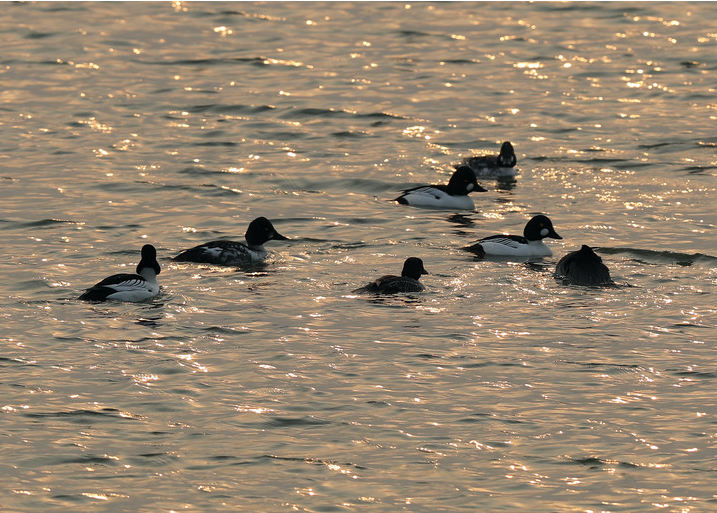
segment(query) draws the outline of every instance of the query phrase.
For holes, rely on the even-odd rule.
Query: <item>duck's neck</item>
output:
[[[138,274],[143,277],[143,278],[149,282],[157,282],[157,275],[156,270],[150,267],[143,267],[139,272]]]

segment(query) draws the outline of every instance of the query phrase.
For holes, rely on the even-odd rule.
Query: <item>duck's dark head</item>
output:
[[[288,238],[282,235],[276,230],[271,222],[266,217],[258,217],[250,223],[245,234],[248,244],[255,246],[259,246],[270,240],[288,240]]]
[[[556,239],[563,239],[554,229],[551,221],[546,215],[537,215],[530,220],[526,225],[524,229],[524,237],[529,240],[536,241],[548,237]]]
[[[161,270],[156,258],[157,254],[156,250],[154,246],[150,244],[147,244],[142,247],[141,252],[141,259],[137,266],[136,271],[139,274],[142,268],[152,268],[157,275],[160,274]]]
[[[471,192],[486,192],[486,189],[479,185],[476,179],[475,173],[469,166],[459,166],[453,174],[448,185],[448,189],[451,194],[467,194]]]
[[[429,274],[424,267],[422,259],[415,257],[409,257],[404,263],[404,264],[401,276],[411,278],[419,281],[421,275]]]
[[[508,140],[502,144],[498,158],[498,164],[502,167],[513,167],[516,165],[517,161],[512,144]]]

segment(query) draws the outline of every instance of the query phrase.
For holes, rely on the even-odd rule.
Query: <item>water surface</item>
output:
[[[715,115],[716,15],[711,3],[102,3],[5,3],[0,6],[0,96],[1,291],[2,501],[4,511],[537,511],[708,511],[716,508],[715,293],[717,288]],[[514,142],[520,174],[512,184],[484,180],[473,211],[423,210],[390,202],[406,186],[447,181],[453,165],[468,155],[496,152],[504,139]],[[291,241],[268,243],[273,255],[265,266],[226,268],[171,262],[180,250],[217,238],[241,240],[249,221],[263,214]],[[549,214],[563,240],[549,241],[555,256],[532,262],[476,259],[462,248],[490,233],[518,233],[535,213]],[[159,251],[161,296],[141,304],[78,302],[81,291],[111,273],[132,271],[148,241]],[[552,277],[558,258],[584,244],[595,246],[619,286],[591,288],[566,285]],[[428,271],[426,293],[380,298],[353,296],[350,291],[385,273],[397,273],[406,257],[421,256]]]

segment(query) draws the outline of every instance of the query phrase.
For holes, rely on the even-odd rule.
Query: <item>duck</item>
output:
[[[424,267],[422,259],[415,257],[411,257],[405,260],[402,271],[401,276],[389,275],[385,275],[366,285],[352,291],[355,294],[365,293],[388,294],[411,292],[420,292],[426,289],[419,280],[421,275],[429,274]]]
[[[268,253],[263,244],[270,240],[288,240],[288,238],[280,234],[266,217],[258,217],[250,223],[245,234],[246,243],[227,240],[217,240],[205,243],[183,251],[173,258],[173,261],[201,263],[229,266],[262,263],[266,258]]]
[[[474,253],[480,257],[488,255],[501,256],[534,257],[545,257],[552,256],[552,251],[542,240],[546,238],[563,239],[560,235],[556,232],[550,219],[543,214],[535,216],[527,222],[523,232],[523,236],[500,234],[483,238],[465,249]]]
[[[570,252],[561,258],[556,266],[555,277],[559,279],[561,278],[574,285],[594,286],[601,285],[610,285],[614,284],[608,268],[602,261],[601,257],[596,254],[592,248],[587,245],[582,245],[580,250]]]
[[[486,192],[486,190],[477,183],[475,175],[471,169],[466,166],[460,166],[455,171],[447,184],[418,186],[413,188],[404,190],[394,201],[402,204],[420,207],[462,209],[470,210],[474,208],[474,201],[467,195],[472,192]]]
[[[114,300],[130,302],[137,302],[152,298],[159,294],[159,287],[157,276],[161,270],[156,258],[156,248],[150,244],[146,244],[141,249],[141,258],[136,268],[136,274],[123,273],[109,276],[86,290],[78,299],[88,301],[101,301]]]
[[[515,167],[517,162],[513,146],[508,140],[502,143],[499,155],[487,155],[467,157],[455,167],[466,166],[473,170],[477,178],[514,179],[516,175],[516,171]]]

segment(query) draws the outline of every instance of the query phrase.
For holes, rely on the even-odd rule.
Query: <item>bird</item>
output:
[[[394,200],[401,204],[422,207],[459,209],[474,209],[473,200],[467,195],[472,192],[486,192],[486,190],[477,183],[475,175],[467,166],[460,166],[453,174],[447,184],[419,186],[406,190]]]
[[[547,237],[558,239],[563,239],[554,229],[551,220],[546,216],[541,214],[534,217],[528,221],[524,229],[523,236],[500,234],[483,238],[465,249],[472,252],[481,257],[488,255],[503,256],[534,257],[552,256],[552,251],[542,240]]]
[[[510,179],[515,178],[516,172],[515,166],[517,162],[513,146],[509,141],[502,143],[499,155],[487,155],[468,157],[464,158],[462,162],[455,167],[466,166],[473,170],[477,178],[481,178]]]
[[[614,284],[608,268],[602,261],[601,257],[596,254],[592,248],[587,245],[582,245],[580,250],[570,252],[561,258],[556,266],[555,277],[564,279],[568,282],[575,285],[595,286],[596,285],[610,285]]]
[[[366,285],[352,291],[353,294],[365,293],[388,294],[407,292],[422,292],[425,288],[419,281],[421,275],[428,274],[421,259],[416,257],[411,257],[405,260],[401,276],[389,275],[385,275]]]
[[[266,217],[258,217],[250,223],[245,234],[246,243],[224,240],[211,241],[183,251],[172,259],[176,261],[202,263],[230,266],[260,263],[264,261],[268,254],[263,245],[270,240],[288,240],[288,238],[280,234]]]
[[[109,276],[86,290],[79,298],[80,300],[95,301],[115,300],[131,302],[137,302],[157,296],[160,292],[157,277],[161,270],[156,258],[156,248],[150,244],[145,244],[141,250],[141,259],[136,268],[136,274],[123,273]]]

